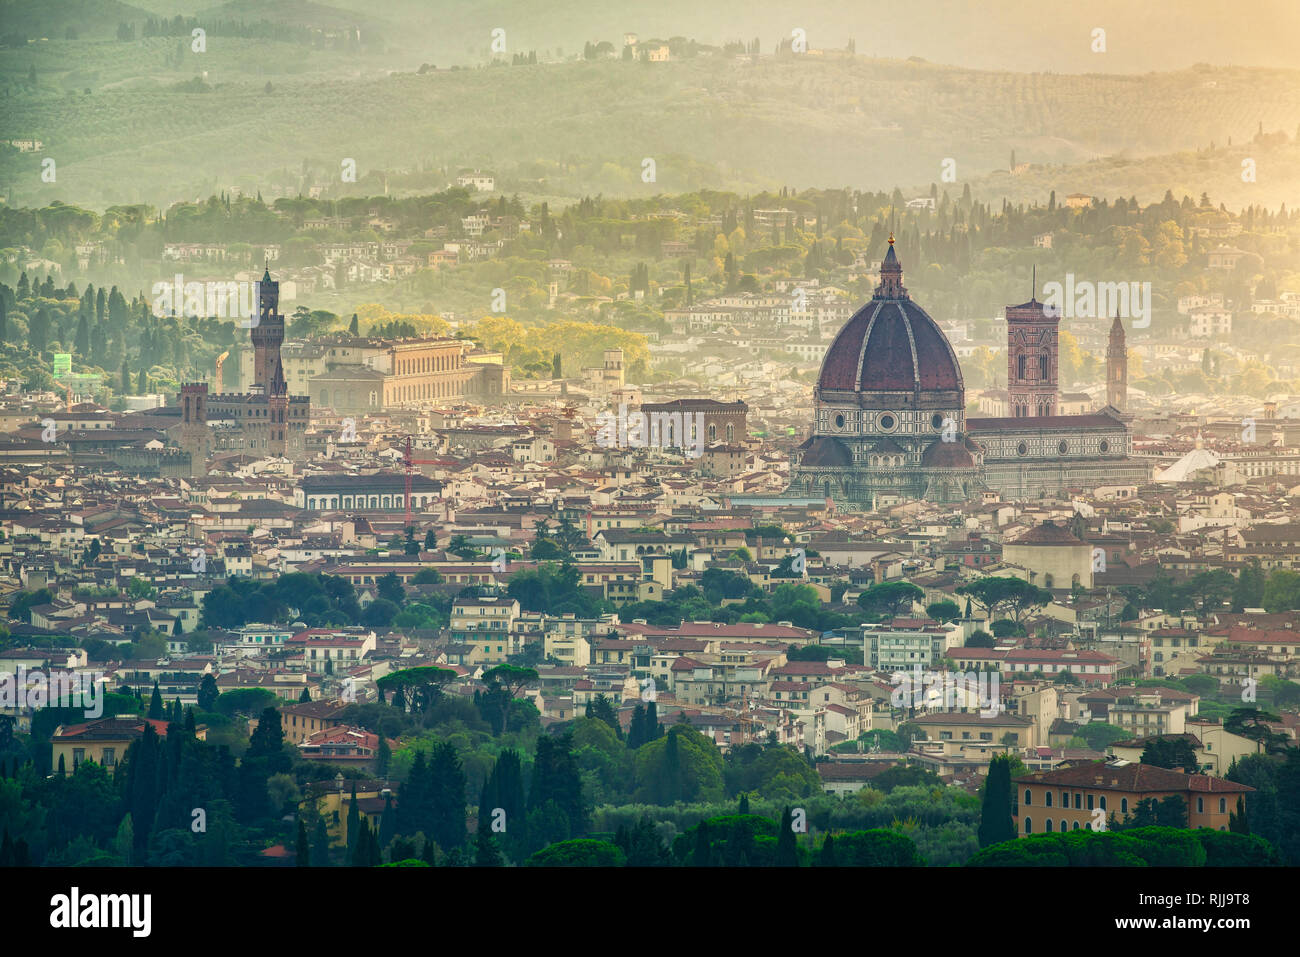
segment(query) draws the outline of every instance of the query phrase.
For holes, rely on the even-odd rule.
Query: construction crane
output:
[[[405,493],[404,502],[405,508],[404,529],[411,527],[411,504],[413,467],[419,465],[429,465],[438,464],[437,460],[414,460],[412,454],[411,435],[406,435],[404,463],[405,471]]]
[[[216,361],[215,376],[215,394],[222,394],[222,368],[224,360],[229,357],[229,351],[225,351],[217,357]]]

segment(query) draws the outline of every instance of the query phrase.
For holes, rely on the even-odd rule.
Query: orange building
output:
[[[1235,812],[1238,797],[1255,789],[1214,776],[1194,774],[1136,763],[1117,765],[1095,762],[1020,776],[1013,780],[1013,814],[1019,835],[1093,829],[1093,821],[1108,821],[1112,813],[1119,822],[1135,814],[1139,802],[1148,799],[1159,801],[1171,795],[1178,795],[1187,802],[1189,827],[1227,831],[1230,813]]]

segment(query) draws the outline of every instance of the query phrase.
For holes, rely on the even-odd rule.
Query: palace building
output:
[[[259,284],[258,313],[250,332],[254,356],[253,382],[247,392],[208,394],[207,384],[184,384],[179,398],[181,425],[181,446],[190,453],[190,475],[205,475],[207,454],[212,451],[245,452],[258,456],[282,456],[299,462],[306,459],[305,437],[309,422],[310,400],[306,395],[289,396],[281,356],[285,327],[283,315],[278,312],[279,283],[272,281],[268,269]]]
[[[1009,416],[967,419],[964,383],[957,356],[940,327],[908,294],[891,236],[873,298],[850,318],[827,349],[815,391],[812,436],[797,449],[789,493],[826,497],[848,508],[867,509],[908,499],[956,503],[990,490],[1009,500],[1066,497],[1071,491],[1103,484],[1142,484],[1150,480],[1150,467],[1132,457],[1132,437],[1126,417],[1113,403],[1092,414],[1062,416],[1059,412],[1057,316],[1036,299],[1007,309]],[[1124,401],[1126,369],[1122,327],[1117,318],[1108,355],[1108,401]]]

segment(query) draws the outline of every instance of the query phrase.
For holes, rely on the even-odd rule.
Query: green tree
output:
[[[864,590],[857,598],[859,606],[871,615],[881,618],[890,618],[909,613],[914,604],[924,599],[924,591],[909,582],[890,582],[872,586]]]
[[[1010,761],[1006,756],[996,756],[991,760],[984,784],[984,791],[978,835],[980,847],[1015,839],[1017,835],[1012,813],[1012,791]]]
[[[798,865],[797,847],[793,830],[792,815],[790,807],[786,806],[783,810],[776,843],[776,867],[793,867]]]

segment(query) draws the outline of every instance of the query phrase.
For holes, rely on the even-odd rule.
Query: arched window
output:
[[[1031,793],[1030,789],[1026,789],[1024,793],[1024,806],[1031,806]]]
[[[1032,834],[1032,822],[1030,818],[1026,817],[1024,821],[1024,834]]]

